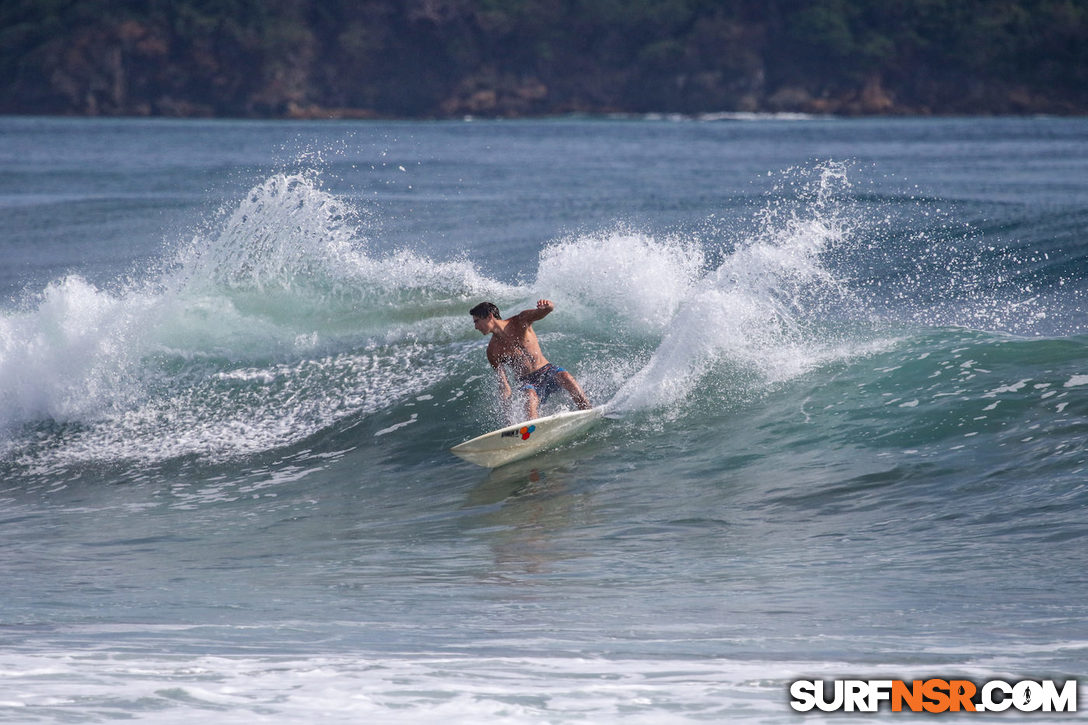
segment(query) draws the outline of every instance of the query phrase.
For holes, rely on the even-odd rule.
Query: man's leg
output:
[[[588,399],[572,375],[566,371],[556,374],[556,379],[562,388],[568,392],[578,408],[583,410],[591,408],[592,406]]]

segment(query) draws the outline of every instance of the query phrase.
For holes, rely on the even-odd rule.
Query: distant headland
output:
[[[589,113],[800,113],[854,115],[1088,114],[1088,2],[1081,0],[707,0],[192,0],[118,2],[107,0],[9,0],[0,6],[0,114],[289,118],[382,118],[521,117]]]

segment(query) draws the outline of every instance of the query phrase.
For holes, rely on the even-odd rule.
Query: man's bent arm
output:
[[[513,394],[509,384],[504,370],[500,360],[496,357],[488,350],[487,355],[489,362],[495,370],[500,392],[504,400],[508,398]]]
[[[518,313],[517,317],[524,321],[526,324],[530,324],[545,317],[554,310],[554,305],[550,300],[542,299],[537,302],[537,309],[529,309]]]
[[[496,367],[496,375],[498,379],[500,392],[504,400],[507,399],[513,394],[509,384],[504,370],[500,367]]]

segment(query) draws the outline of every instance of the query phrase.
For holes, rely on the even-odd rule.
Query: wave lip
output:
[[[456,366],[471,299],[509,294],[511,288],[480,275],[472,264],[458,260],[437,262],[403,249],[382,257],[370,253],[362,218],[307,175],[276,175],[255,186],[215,230],[197,234],[146,280],[120,280],[113,289],[98,288],[75,274],[52,283],[22,311],[0,314],[0,423],[7,457],[44,470],[102,460],[137,460],[149,463],[191,454],[217,460],[287,446],[350,416],[368,415],[421,392]],[[66,426],[44,448],[37,443],[44,424]]]

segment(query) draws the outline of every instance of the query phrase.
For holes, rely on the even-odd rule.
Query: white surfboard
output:
[[[493,468],[530,456],[571,437],[593,425],[603,414],[603,406],[585,410],[567,411],[505,427],[464,442],[450,449],[452,453],[465,460],[484,467]]]

